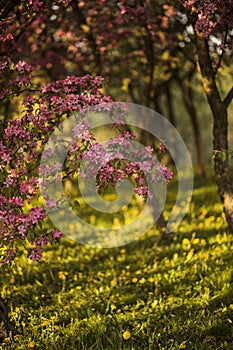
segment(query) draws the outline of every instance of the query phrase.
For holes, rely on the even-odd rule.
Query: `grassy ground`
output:
[[[10,316],[21,333],[13,340],[8,337],[2,345],[2,349],[76,350],[92,349],[115,350],[198,349],[233,349],[233,260],[232,256],[233,238],[227,229],[212,179],[205,181],[197,180],[189,213],[180,226],[173,242],[161,241],[156,229],[150,230],[147,235],[126,246],[112,249],[94,249],[79,245],[66,238],[62,238],[62,244],[48,249],[41,263],[30,262],[24,257],[9,270],[1,272],[2,296],[9,302]]]

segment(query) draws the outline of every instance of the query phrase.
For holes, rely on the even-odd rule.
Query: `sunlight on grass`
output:
[[[216,189],[212,184],[211,187],[199,187],[195,189],[191,207],[171,243],[161,240],[156,228],[150,229],[148,233],[136,241],[123,247],[108,249],[92,248],[80,245],[66,237],[62,238],[60,245],[48,246],[41,263],[30,262],[22,249],[22,256],[9,269],[5,268],[1,278],[2,296],[9,301],[10,315],[20,332],[13,340],[7,337],[2,345],[3,350],[18,349],[79,349],[128,350],[183,349],[233,349],[233,304],[232,277],[233,267],[232,260],[233,238],[229,232],[217,198]],[[113,226],[129,220],[135,209],[133,207],[123,211],[122,216],[112,221]],[[87,213],[88,220],[94,224],[104,219],[93,214]],[[164,215],[170,216],[167,210]]]

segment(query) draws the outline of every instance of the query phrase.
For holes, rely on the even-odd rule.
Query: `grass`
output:
[[[8,301],[10,316],[21,333],[14,340],[7,338],[0,348],[6,350],[20,349],[77,350],[91,349],[102,350],[126,350],[211,349],[233,349],[233,261],[232,256],[233,238],[227,227],[213,182],[210,178],[205,181],[197,179],[190,210],[179,227],[172,243],[161,240],[159,234],[154,227],[147,234],[136,241],[123,247],[108,249],[89,248],[78,244],[64,237],[61,244],[47,249],[40,263],[30,262],[24,255],[10,268],[1,272],[2,296]],[[172,188],[168,199],[172,202]]]

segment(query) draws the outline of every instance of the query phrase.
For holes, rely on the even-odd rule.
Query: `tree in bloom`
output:
[[[1,175],[0,198],[0,241],[1,263],[9,262],[13,260],[17,251],[17,243],[27,241],[31,243],[31,247],[29,251],[29,258],[33,260],[40,260],[42,256],[42,247],[49,242],[57,242],[62,235],[58,230],[52,229],[48,232],[41,229],[41,225],[47,215],[43,208],[32,204],[33,200],[38,194],[39,184],[36,169],[39,163],[41,151],[49,136],[64,115],[68,115],[72,112],[98,103],[110,101],[110,97],[104,97],[100,91],[103,79],[99,77],[94,78],[88,75],[81,78],[70,76],[63,80],[40,86],[33,86],[32,79],[32,73],[36,71],[27,61],[14,58],[18,53],[16,41],[12,34],[6,30],[6,21],[1,23],[1,50],[3,54],[0,59],[0,98],[3,104],[17,96],[23,96],[24,113],[21,118],[13,119],[8,115],[4,115],[4,110],[1,118],[0,165]],[[29,210],[25,210],[25,203],[32,206]]]
[[[39,164],[41,151],[48,138],[56,125],[58,125],[62,117],[72,112],[104,101],[110,101],[110,97],[105,97],[100,93],[100,89],[102,82],[102,78],[96,77],[86,76],[81,78],[75,77],[68,77],[64,80],[55,82],[42,86],[37,92],[37,96],[28,95],[24,98],[23,103],[25,111],[21,118],[5,121],[0,144],[0,152],[1,156],[0,165],[1,169],[0,206],[0,221],[1,231],[0,235],[2,262],[8,262],[13,260],[16,252],[16,243],[20,241],[30,241],[33,247],[29,255],[30,259],[35,260],[40,260],[42,256],[42,251],[41,247],[52,241],[58,241],[61,235],[57,230],[52,229],[48,232],[42,230],[40,226],[46,217],[46,213],[44,209],[36,205],[32,204],[34,199],[38,194],[39,187],[38,176],[36,169]],[[20,88],[14,79],[12,86],[11,94],[14,94],[13,89],[20,93]],[[2,99],[7,98],[9,93],[4,92],[4,87]],[[29,210],[25,210],[25,203],[32,206]],[[11,70],[17,70],[16,66],[11,66]]]
[[[42,151],[50,136],[61,121],[68,117],[75,111],[83,111],[91,107],[105,104],[109,106],[113,100],[108,96],[104,96],[102,90],[103,79],[100,75],[94,77],[88,74],[80,77],[72,75],[60,80],[54,80],[44,84],[40,84],[34,79],[39,73],[37,62],[29,62],[22,58],[19,41],[22,33],[13,36],[9,29],[21,30],[9,18],[1,23],[2,32],[0,66],[0,99],[6,107],[8,102],[19,97],[22,102],[22,116],[16,118],[10,115],[10,109],[2,110],[0,152],[1,183],[0,190],[0,241],[1,263],[11,262],[17,254],[17,245],[26,243],[24,247],[30,251],[28,255],[31,260],[40,260],[42,256],[42,249],[50,242],[57,242],[62,234],[56,229],[46,229],[43,224],[47,215],[45,209],[38,205],[39,185],[38,168]],[[151,181],[162,180],[166,183],[172,178],[172,172],[158,163],[150,163],[151,149],[147,149],[147,154],[143,156],[141,164],[124,161],[120,164],[111,157],[102,152],[83,115],[84,119],[77,123],[73,131],[75,140],[70,146],[70,150],[63,169],[64,178],[77,172],[77,167],[85,157],[89,157],[89,166],[87,176],[92,176],[92,163],[100,156],[101,161],[105,160],[105,165],[101,168],[97,178],[97,186],[100,190],[111,184],[116,185],[122,178],[133,176],[136,185],[135,192],[142,196],[150,195],[147,190],[146,181],[141,166],[146,174],[150,173],[152,168],[156,168],[156,173]],[[134,137],[115,121],[115,126],[118,131],[118,142],[125,149],[129,138]],[[23,10],[30,14],[39,9],[45,11],[43,2],[30,2],[21,5]],[[49,167],[42,167],[39,171],[52,173],[58,171],[56,163]],[[51,207],[58,204],[50,199],[45,205]],[[68,6],[70,1],[64,1],[64,6]],[[62,180],[58,175],[57,181]],[[27,26],[27,18],[24,25]]]

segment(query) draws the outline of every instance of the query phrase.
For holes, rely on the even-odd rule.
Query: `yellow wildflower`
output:
[[[36,344],[34,341],[31,341],[29,344],[29,348],[34,348]]]
[[[123,334],[123,338],[124,340],[128,340],[131,336],[130,332],[129,331],[125,331]]]

